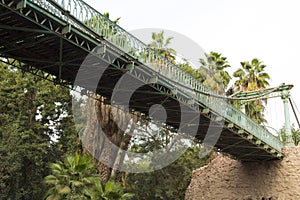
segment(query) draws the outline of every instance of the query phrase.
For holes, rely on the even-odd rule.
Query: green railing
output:
[[[223,101],[223,100],[212,95],[205,95],[206,92],[212,94],[214,93],[204,86],[198,81],[180,68],[161,56],[147,45],[110,20],[93,8],[81,0],[27,0],[28,3],[32,2],[40,7],[71,25],[95,38],[103,37],[107,41],[113,44],[124,52],[130,55],[141,62],[146,66],[150,67],[153,62],[160,63],[151,69],[155,71],[160,75],[168,79],[176,86],[194,99],[197,103],[209,108],[215,113],[221,116],[225,119],[239,126],[244,130],[280,152],[283,144],[273,135],[268,131],[259,125],[240,111],[230,104]],[[191,89],[189,91],[177,85],[176,82]],[[196,94],[191,92],[193,90],[198,91]]]

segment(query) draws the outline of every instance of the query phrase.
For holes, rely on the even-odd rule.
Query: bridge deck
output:
[[[144,85],[138,88],[131,97],[129,104],[131,109],[148,114],[149,108],[155,104],[162,104],[167,112],[167,123],[175,128],[179,128],[182,123],[182,116],[188,118],[197,114],[199,118],[190,118],[187,126],[181,127],[181,131],[187,133],[191,132],[196,128],[196,138],[204,139],[208,130],[221,130],[222,133],[215,146],[221,151],[229,154],[235,158],[245,161],[270,160],[282,158],[281,149],[282,145],[280,141],[266,130],[256,124],[242,113],[230,105],[216,98],[186,90],[182,85],[205,92],[211,92],[184,72],[169,63],[158,56],[154,57],[152,51],[145,57],[137,56],[137,50],[147,47],[128,33],[108,20],[103,18],[99,21],[103,24],[89,24],[93,16],[101,17],[101,14],[79,0],[68,1],[73,3],[69,5],[71,13],[66,11],[63,6],[67,6],[67,0],[64,5],[50,0],[44,0],[36,1],[32,0],[22,1],[0,0],[0,57],[12,59],[2,61],[42,75],[47,76],[44,72],[55,75],[62,84],[65,82],[73,84],[79,70],[87,78],[80,81],[80,85],[90,90],[95,90],[110,100],[117,83],[125,73],[132,77],[130,85]],[[71,12],[74,5],[81,6],[87,17],[83,20]],[[161,59],[162,66],[167,66],[165,71],[150,66],[154,59]],[[112,28],[116,31],[119,38],[106,34]],[[95,75],[101,68],[104,72],[99,81]],[[87,68],[80,68],[84,60]],[[92,51],[93,55],[86,59],[87,55]],[[118,104],[126,103],[119,99]],[[95,79],[98,84],[93,86]],[[143,46],[135,47],[137,43]],[[126,38],[125,42],[119,37]],[[97,13],[91,16],[91,12]],[[176,81],[182,84],[176,85]]]

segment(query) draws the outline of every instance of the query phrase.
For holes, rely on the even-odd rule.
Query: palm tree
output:
[[[246,91],[251,91],[261,89],[263,89],[270,85],[268,81],[270,78],[269,74],[265,72],[266,65],[265,65],[260,61],[256,58],[255,58],[250,62],[241,62],[241,64],[242,68],[240,68],[234,72],[233,76],[237,78],[239,78],[235,83],[236,88],[237,90]]]
[[[149,47],[153,49],[155,51],[161,56],[165,58],[169,61],[173,63],[175,63],[175,61],[176,51],[173,49],[168,47],[171,42],[171,39],[172,41],[173,37],[164,38],[164,31],[162,31],[158,33],[153,32],[152,35],[152,41],[149,45]]]
[[[105,184],[99,179],[96,182],[95,180],[94,188],[88,192],[88,193],[91,198],[91,200],[124,200],[131,199],[134,195],[131,193],[125,193],[122,185],[114,182],[110,180]]]
[[[263,89],[270,85],[268,81],[270,78],[269,74],[265,71],[266,65],[265,65],[260,61],[256,58],[255,58],[250,62],[241,62],[242,67],[235,71],[233,75],[235,77],[239,79],[235,81],[233,90],[234,92],[245,91],[253,91]],[[265,109],[265,106],[266,100],[253,100],[255,101],[250,101],[245,103],[245,108],[246,114],[258,123],[260,124],[266,122],[263,113]]]
[[[55,200],[68,199],[72,200],[76,199],[81,200],[87,199],[96,200],[125,200],[131,198],[133,195],[130,193],[125,193],[122,185],[114,182],[110,180],[106,183],[102,182],[100,175],[96,174],[96,166],[91,157],[85,154],[80,155],[76,152],[75,156],[67,156],[64,160],[64,162],[59,161],[50,165],[52,173],[44,178],[45,183],[52,186],[48,191],[45,198],[47,200]]]
[[[203,65],[197,71],[202,80],[200,80],[203,84],[215,92],[219,94],[224,94],[225,90],[229,83],[231,79],[231,77],[227,71],[225,69],[229,67],[231,67],[228,62],[226,57],[223,57],[221,53],[219,53],[211,51],[209,54],[205,54],[206,58],[207,59],[200,59],[200,63]]]
[[[47,200],[72,199],[89,199],[86,193],[94,187],[94,181],[101,178],[96,174],[96,167],[92,160],[90,156],[84,154],[80,156],[77,152],[74,156],[67,156],[64,160],[64,162],[59,161],[55,163],[50,164],[50,166],[52,173],[44,178],[45,183],[52,186],[48,191],[45,198]]]

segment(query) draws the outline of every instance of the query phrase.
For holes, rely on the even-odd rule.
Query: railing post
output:
[[[292,132],[291,127],[290,116],[289,109],[288,100],[290,96],[289,90],[285,90],[281,92],[281,97],[283,101],[284,107],[285,124],[286,143],[285,146],[294,146],[293,140],[292,137]]]
[[[242,113],[246,115],[246,110],[245,105],[246,107],[246,101],[241,100],[240,103],[240,109]],[[245,119],[246,121],[245,117],[242,116],[241,119],[241,123],[242,125],[246,125],[246,123]]]
[[[242,113],[246,114],[246,109],[245,108],[246,102],[242,100],[240,102],[240,109]]]
[[[61,0],[61,4],[62,8],[66,9],[65,8],[65,1],[63,0]]]

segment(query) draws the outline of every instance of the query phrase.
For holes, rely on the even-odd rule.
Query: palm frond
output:
[[[246,74],[244,70],[240,68],[241,69],[236,70],[233,74],[234,77],[241,78]]]

